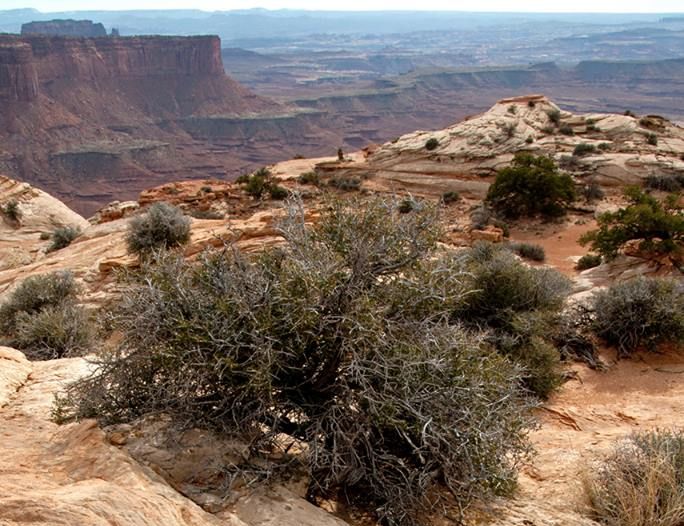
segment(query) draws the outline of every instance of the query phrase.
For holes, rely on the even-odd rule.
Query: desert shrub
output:
[[[600,131],[598,127],[594,124],[587,124],[586,128],[588,132],[589,131],[593,132]]]
[[[678,526],[684,523],[684,434],[678,430],[655,430],[632,435],[617,445],[611,453],[596,466],[592,467],[585,481],[585,488],[589,499],[592,518],[606,526]]]
[[[245,184],[248,182],[251,175],[252,174],[242,174],[235,179],[235,183],[238,184]]]
[[[519,242],[511,243],[505,246],[513,252],[525,259],[527,259],[539,262],[544,262],[546,257],[544,248],[541,245]]]
[[[428,139],[425,144],[425,148],[429,151],[435,150],[439,145],[439,140],[433,137],[433,138]]]
[[[397,208],[397,211],[402,214],[404,214],[419,210],[422,208],[423,204],[418,200],[411,196],[409,196],[399,201]]]
[[[611,144],[607,142],[601,142],[603,143],[599,143],[597,148],[602,151],[606,151],[610,150],[611,146]]]
[[[574,130],[572,126],[568,124],[564,124],[559,127],[559,132],[563,135],[570,136],[574,136],[575,134]]]
[[[281,200],[285,199],[289,195],[289,191],[285,188],[279,185],[273,184],[269,186],[268,192],[271,198],[277,200]]]
[[[256,199],[260,199],[264,193],[268,191],[269,185],[269,181],[267,177],[259,175],[255,173],[248,176],[244,188],[245,192]]]
[[[535,101],[531,100],[530,99],[527,103],[528,107],[530,108],[534,108],[536,105]]]
[[[573,156],[581,156],[588,155],[596,151],[595,145],[586,143],[581,143],[576,145],[573,152]]]
[[[684,174],[669,174],[667,175],[649,175],[646,180],[646,188],[668,192],[680,192],[684,187]]]
[[[200,190],[200,192],[205,193],[209,193],[213,192],[213,190],[211,186],[202,186]]]
[[[514,136],[517,129],[517,123],[506,123],[502,128],[503,131],[507,138],[511,138]]]
[[[514,105],[510,105],[507,109],[508,113],[513,115],[517,114],[517,107]]]
[[[658,144],[658,137],[655,133],[651,133],[646,136],[647,143],[650,145],[657,146]]]
[[[309,171],[301,174],[298,178],[298,182],[301,184],[318,186],[320,183],[320,178],[318,174],[314,171]]]
[[[92,347],[93,337],[92,324],[87,313],[83,308],[70,303],[65,303],[47,307],[34,314],[19,313],[15,330],[15,336],[12,340],[12,345],[24,351],[29,359],[40,360],[53,359],[84,354]]]
[[[576,270],[581,271],[585,270],[599,266],[602,262],[602,256],[598,254],[586,254],[580,258],[577,262],[575,266]]]
[[[361,187],[362,182],[361,179],[353,177],[333,176],[329,181],[329,185],[335,188],[345,191],[358,191]]]
[[[625,116],[628,116],[633,118],[637,118],[637,116],[634,112],[630,110],[626,110],[624,113]]]
[[[571,360],[586,363],[591,369],[604,369],[605,367],[598,354],[598,349],[590,332],[591,312],[584,304],[575,303],[560,314],[556,319],[551,329],[551,337],[563,361]]]
[[[78,237],[81,233],[80,229],[70,226],[62,226],[64,227],[59,227],[54,230],[51,235],[52,242],[46,252],[50,252],[62,249],[70,245],[72,241]]]
[[[142,255],[147,254],[155,250],[176,247],[187,243],[190,238],[190,221],[179,208],[164,202],[152,204],[144,214],[133,217],[129,222],[126,237],[127,248],[130,252]]]
[[[45,240],[49,240],[52,236],[50,232],[41,232],[39,236],[39,239],[45,241]]]
[[[591,181],[584,185],[582,189],[582,195],[587,202],[590,203],[596,200],[600,200],[604,198],[605,194],[599,183],[595,181]]]
[[[443,193],[441,197],[441,201],[445,204],[448,204],[459,201],[461,197],[458,191],[452,190],[453,191],[448,191]]]
[[[576,197],[573,180],[569,175],[560,173],[552,159],[543,156],[538,157],[525,153],[518,153],[510,166],[499,171],[494,182],[489,189],[486,200],[496,211],[510,218],[539,215],[551,217],[565,214],[565,207],[574,201]]]
[[[593,297],[593,305],[595,315],[592,326],[595,333],[610,345],[616,346],[620,355],[627,355],[642,347],[652,350],[662,343],[667,342],[678,344],[684,343],[684,283],[672,279],[639,277],[628,281],[615,284],[605,290],[595,293]]]
[[[83,353],[91,347],[93,334],[91,321],[83,308],[76,305],[78,289],[70,272],[56,272],[49,274],[29,277],[21,283],[4,304],[0,305],[0,330],[4,336],[0,341],[24,351],[30,359],[50,359]]]
[[[510,228],[508,223],[502,220],[497,218],[492,218],[491,223],[494,227],[499,228],[502,230],[503,237],[505,238],[509,238],[510,236]]]
[[[308,499],[339,498],[377,514],[379,520],[392,525],[426,524],[425,511],[439,504],[447,489],[463,510],[474,500],[508,492],[513,487],[516,463],[528,453],[529,400],[520,392],[518,368],[489,348],[450,314],[468,297],[469,275],[462,269],[463,257],[438,255],[435,249],[440,234],[434,208],[426,206],[411,214],[398,214],[396,203],[378,199],[367,202],[331,203],[316,227],[305,226],[302,206],[291,202],[288,220],[281,226],[287,245],[247,257],[234,249],[206,253],[193,263],[170,253],[148,267],[130,285],[111,321],[124,336],[118,350],[101,355],[101,366],[92,377],[75,384],[61,407],[83,417],[94,416],[106,423],[128,421],[149,414],[165,413],[178,425],[208,428],[249,444],[243,463],[229,468],[255,480],[291,470],[301,461],[309,473]]]
[[[662,203],[637,187],[629,187],[624,192],[630,202],[628,206],[613,212],[606,212],[598,217],[599,229],[589,232],[580,238],[580,243],[590,246],[592,250],[609,259],[614,258],[625,244],[632,240],[640,240],[639,249],[645,252],[652,252],[658,254],[668,254],[676,260],[681,253],[684,240],[684,212],[676,206],[676,193]]]
[[[0,330],[4,332],[12,331],[16,323],[16,318],[19,313],[34,314],[47,307],[59,305],[74,300],[78,293],[78,288],[74,280],[73,273],[61,271],[53,273],[33,276],[27,278],[12,292],[7,301],[0,306]]]
[[[528,136],[525,140],[525,141],[527,144],[531,144],[534,143],[534,138],[532,136]]]
[[[474,208],[471,212],[470,217],[471,225],[473,229],[481,230],[486,228],[492,218],[492,211],[484,203]]]
[[[542,132],[547,135],[554,135],[556,132],[556,128],[552,126],[545,126],[542,128]]]
[[[547,111],[547,115],[549,119],[555,126],[559,126],[561,121],[561,114],[560,110],[556,109],[555,109]]]
[[[4,204],[0,209],[1,213],[10,220],[16,223],[20,221],[21,217],[21,211],[17,200],[11,199]]]
[[[553,269],[543,268],[531,268],[521,264],[503,247],[486,243],[477,243],[469,252],[466,268],[471,280],[468,289],[472,291],[467,297],[466,302],[457,309],[457,316],[467,325],[486,331],[486,339],[501,353],[522,366],[525,372],[524,384],[532,392],[541,397],[545,397],[557,387],[561,380],[559,369],[559,355],[549,339],[555,318],[562,308],[570,286],[569,280]]]

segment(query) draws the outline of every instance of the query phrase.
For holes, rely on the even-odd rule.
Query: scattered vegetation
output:
[[[437,139],[433,137],[433,138],[428,139],[425,144],[425,148],[429,151],[435,150],[439,145],[439,143],[438,139]]]
[[[527,104],[529,108],[533,108],[537,106],[536,105],[535,101],[531,100],[529,100]]]
[[[670,174],[666,175],[651,175],[646,178],[646,188],[668,192],[680,192],[684,187],[684,174]]]
[[[626,356],[643,347],[652,350],[662,343],[668,342],[678,344],[684,343],[684,284],[673,279],[640,277],[625,282],[617,283],[605,290],[595,293],[593,300],[595,315],[593,322],[593,329],[596,334],[610,345],[616,346],[620,355]]]
[[[275,200],[282,200],[287,198],[289,194],[289,190],[279,185],[271,184],[268,189],[270,197]]]
[[[659,145],[658,144],[658,137],[655,133],[651,133],[646,136],[647,143],[650,145],[655,146]]]
[[[561,113],[559,109],[548,110],[547,115],[549,119],[555,126],[559,126],[561,121]]]
[[[503,131],[507,138],[513,138],[517,129],[517,123],[507,123],[502,127]]]
[[[46,360],[81,354],[90,349],[93,339],[92,325],[88,315],[83,308],[76,305],[78,290],[72,274],[68,272],[56,272],[51,274],[32,276],[23,281],[4,304],[0,305],[0,330],[3,334],[2,343],[21,349],[30,359]]]
[[[424,205],[413,197],[409,196],[400,201],[398,204],[397,209],[399,213],[404,214],[409,213],[420,210]]]
[[[211,220],[215,220],[224,219],[224,213],[211,209],[202,210],[196,209],[191,211],[190,216],[196,219]]]
[[[514,243],[510,243],[506,245],[510,250],[523,258],[538,262],[543,262],[546,258],[545,249],[540,245],[521,242],[516,242]]]
[[[599,143],[598,148],[599,150],[604,152],[610,150],[611,148],[611,144],[607,142],[601,142],[603,143]]]
[[[147,255],[156,250],[176,247],[186,244],[190,238],[190,221],[179,208],[164,202],[152,204],[144,214],[133,217],[129,222],[126,238],[127,247],[130,252],[141,255]]]
[[[166,413],[176,425],[207,427],[248,444],[243,464],[230,466],[236,476],[259,480],[294,470],[301,461],[309,473],[308,499],[339,498],[374,513],[383,524],[400,525],[429,524],[429,512],[448,496],[464,511],[473,500],[509,493],[514,486],[516,465],[530,452],[527,440],[531,402],[520,389],[520,369],[491,349],[490,345],[529,365],[525,370],[526,381],[535,375],[542,313],[561,304],[566,284],[555,272],[525,268],[505,250],[492,254],[444,255],[434,250],[441,234],[435,209],[427,205],[410,214],[399,214],[396,203],[379,199],[368,202],[332,203],[316,227],[305,227],[302,205],[290,202],[289,219],[281,226],[287,245],[247,257],[234,248],[205,254],[195,263],[171,254],[164,255],[155,265],[148,265],[131,285],[111,322],[124,335],[118,350],[103,355],[96,375],[75,385],[59,408],[80,417],[96,417],[106,423],[128,421],[147,414]],[[485,324],[493,333],[484,340],[479,334]]]
[[[515,115],[517,114],[517,107],[514,105],[510,105],[507,109],[508,113]]]
[[[345,191],[356,191],[360,190],[362,182],[361,179],[353,177],[334,176],[329,180],[328,184],[333,187]]]
[[[684,523],[684,435],[681,431],[654,430],[633,435],[616,446],[612,453],[597,466],[593,466],[585,481],[585,487],[590,501],[592,518],[606,526],[678,526]]]
[[[301,184],[308,185],[320,186],[320,178],[318,174],[314,171],[303,172],[298,178],[298,182]]]
[[[483,230],[488,226],[493,215],[491,209],[484,204],[482,204],[477,206],[471,211],[470,218],[472,228],[478,230]]]
[[[515,158],[512,165],[499,171],[494,182],[489,189],[486,200],[496,211],[510,218],[540,215],[547,217],[563,215],[567,206],[576,199],[574,184],[570,175],[560,173],[552,159],[542,156],[538,157],[525,153],[518,153]]]
[[[534,142],[534,138],[532,136],[528,136],[525,141],[528,144],[533,144]]]
[[[577,271],[582,271],[599,266],[602,262],[602,256],[598,254],[586,254],[580,258],[577,262],[575,267]]]
[[[603,199],[606,196],[600,184],[594,180],[592,180],[582,187],[582,195],[587,202],[587,203],[591,203],[594,201]]]
[[[442,203],[447,204],[448,204],[459,201],[461,197],[458,191],[452,190],[453,191],[448,191],[443,193],[441,197],[441,199]]]
[[[608,259],[616,257],[620,249],[632,240],[639,240],[639,250],[645,253],[668,254],[675,260],[681,255],[684,242],[684,211],[677,207],[678,194],[672,194],[662,203],[654,197],[645,193],[637,187],[629,187],[624,191],[630,205],[615,212],[606,212],[598,217],[599,228],[582,236],[580,243],[590,246],[592,250]]]
[[[18,201],[11,199],[4,204],[4,206],[0,207],[0,211],[6,218],[15,223],[18,223],[21,219],[21,212]]]
[[[47,252],[51,252],[62,249],[70,245],[81,233],[80,229],[70,226],[63,226],[55,229],[52,233],[50,237],[52,241],[50,245],[47,249]]]
[[[633,118],[637,118],[637,116],[634,112],[630,110],[626,110],[624,113],[625,116],[628,116]]]
[[[574,136],[575,134],[573,127],[568,124],[563,125],[559,127],[559,132],[563,135],[570,136]]]
[[[595,145],[586,143],[580,143],[574,148],[573,155],[579,157],[590,154],[595,153],[596,149]]]

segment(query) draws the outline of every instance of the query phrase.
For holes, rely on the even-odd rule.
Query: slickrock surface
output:
[[[510,163],[515,152],[527,151],[536,155],[542,154],[554,157],[561,167],[580,178],[587,178],[606,186],[620,187],[641,182],[648,176],[684,172],[684,129],[660,117],[650,116],[640,118],[626,115],[606,114],[577,115],[563,110],[541,94],[501,100],[485,113],[465,120],[443,130],[413,132],[383,145],[363,161],[348,163],[327,163],[319,167],[322,173],[372,178],[364,185],[371,189],[405,188],[419,194],[436,195],[452,189],[477,198],[483,198],[496,171]],[[592,145],[595,150],[586,155],[572,155],[578,144]],[[426,142],[435,138],[439,144],[432,150],[427,150]],[[554,123],[549,115],[557,112],[558,124]]]

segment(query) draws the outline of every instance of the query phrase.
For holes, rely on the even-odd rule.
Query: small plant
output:
[[[502,128],[504,133],[506,137],[510,139],[510,138],[514,137],[515,133],[517,129],[517,123],[506,123]]]
[[[516,115],[517,113],[517,108],[515,105],[512,105],[508,106],[507,110],[509,114]]]
[[[546,126],[542,128],[542,132],[546,135],[554,135],[556,132],[556,128],[552,126]]]
[[[81,233],[80,229],[69,226],[62,226],[64,227],[59,227],[52,232],[51,236],[52,242],[47,249],[47,252],[51,252],[62,249],[70,245]]]
[[[542,262],[545,261],[546,257],[544,248],[541,245],[519,242],[509,243],[507,246],[510,250],[523,258],[538,262]]]
[[[625,117],[626,116],[634,118],[637,118],[637,115],[633,112],[630,110],[626,110],[624,113]]]
[[[649,175],[646,180],[646,187],[654,190],[658,190],[668,192],[680,192],[684,187],[684,174],[674,174],[670,175]]]
[[[531,144],[534,143],[534,138],[532,136],[528,136],[525,141],[527,144]]]
[[[560,125],[561,119],[561,113],[559,109],[548,110],[547,115],[549,119],[556,127]]]
[[[509,218],[540,215],[550,217],[564,215],[566,207],[576,199],[574,184],[570,176],[559,172],[553,160],[546,157],[536,157],[527,153],[518,153],[510,166],[499,171],[494,182],[489,189],[486,200],[496,211]]]
[[[655,430],[632,435],[617,445],[610,454],[596,466],[592,466],[583,483],[590,502],[592,518],[605,526],[679,526],[684,523],[684,434],[679,430]]]
[[[459,201],[461,197],[458,191],[452,190],[453,191],[448,191],[443,193],[441,197],[441,199],[442,203],[447,204],[448,204]]]
[[[298,178],[298,182],[301,184],[308,185],[320,186],[320,178],[318,174],[314,171],[303,172]]]
[[[473,209],[470,215],[470,219],[472,228],[477,230],[481,230],[485,229],[488,225],[492,216],[492,210],[483,204]]]
[[[397,209],[399,213],[404,214],[410,213],[421,209],[421,203],[412,197],[410,196],[401,200],[398,205]]]
[[[582,195],[587,202],[587,203],[591,203],[594,201],[603,199],[605,196],[605,194],[599,183],[595,181],[591,181],[583,187],[582,191]]]
[[[598,145],[598,149],[605,152],[605,151],[609,151],[611,148],[611,144],[607,142],[603,142]]]
[[[236,178],[235,183],[238,184],[247,184],[249,181],[251,174],[243,174]]]
[[[595,333],[607,343],[616,347],[621,356],[626,356],[641,348],[655,350],[658,345],[667,342],[679,345],[684,342],[684,283],[672,279],[639,277],[629,281],[615,284],[606,290],[595,293],[592,301],[595,315],[592,326]]]
[[[586,143],[580,143],[574,148],[573,155],[579,157],[590,154],[595,153],[596,149],[595,145]]]
[[[164,202],[159,202],[150,206],[146,213],[134,217],[129,221],[126,239],[128,250],[133,253],[141,255],[146,255],[157,249],[164,249],[176,247],[186,244],[190,238],[190,221],[179,208]]]
[[[536,106],[536,105],[535,101],[531,100],[530,99],[527,103],[528,107],[531,108],[535,108]]]
[[[56,272],[51,274],[32,276],[23,281],[4,304],[0,305],[0,330],[5,335],[0,341],[24,351],[29,358],[41,360],[58,358],[69,355],[80,354],[90,349],[93,339],[93,333],[91,321],[84,309],[76,305],[78,290],[72,274],[68,272]]]
[[[213,192],[213,190],[211,186],[202,186],[200,190],[200,192],[205,193],[209,193]]]
[[[598,266],[602,263],[602,259],[601,255],[595,254],[586,254],[579,259],[574,267],[578,271],[582,271],[593,268]]]
[[[21,211],[19,207],[19,203],[13,199],[6,202],[4,206],[0,208],[0,210],[4,216],[8,218],[11,221],[17,223],[21,220]]]
[[[648,145],[657,146],[658,144],[658,137],[655,133],[651,133],[646,136]]]
[[[49,232],[41,232],[39,236],[39,239],[45,241],[45,240],[49,240],[52,236],[53,235]]]
[[[606,212],[598,217],[599,229],[589,232],[580,238],[581,244],[590,246],[592,250],[609,259],[615,258],[622,247],[632,240],[639,240],[639,250],[645,253],[668,254],[675,261],[680,257],[684,243],[684,212],[676,206],[677,194],[672,194],[662,203],[654,197],[645,193],[639,187],[629,187],[624,192],[629,201],[629,205],[614,212]]]
[[[586,127],[587,131],[594,132],[600,131],[596,125],[594,124],[588,124]]]
[[[328,184],[333,187],[345,191],[356,191],[360,190],[362,182],[359,178],[350,177],[334,176],[329,180]]]
[[[270,197],[275,200],[282,200],[287,198],[290,192],[284,187],[277,185],[271,184],[268,189]]]
[[[210,209],[205,210],[201,210],[197,209],[198,210],[192,210],[190,214],[192,218],[203,220],[215,220],[224,219],[224,214],[220,212]]]
[[[429,151],[432,151],[436,149],[439,145],[439,140],[433,137],[433,138],[428,139],[425,144],[425,148]]]
[[[563,125],[559,127],[559,132],[563,135],[570,136],[574,136],[575,134],[573,127],[568,124]]]

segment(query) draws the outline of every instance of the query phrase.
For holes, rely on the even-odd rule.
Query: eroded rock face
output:
[[[101,23],[95,23],[89,20],[56,20],[46,21],[36,21],[23,24],[21,30],[21,35],[43,35],[83,37],[103,37],[107,35],[104,25]]]
[[[536,155],[552,156],[563,169],[581,178],[590,178],[602,185],[620,187],[641,182],[650,175],[684,173],[684,129],[660,117],[652,116],[640,118],[628,115],[598,114],[577,115],[564,111],[541,94],[501,100],[485,113],[465,120],[443,130],[414,132],[385,144],[361,162],[332,164],[321,167],[322,172],[346,175],[371,175],[375,185],[388,189],[399,184],[413,191],[436,195],[440,192],[454,190],[478,198],[485,197],[492,175],[510,163],[517,152],[526,151]]]

